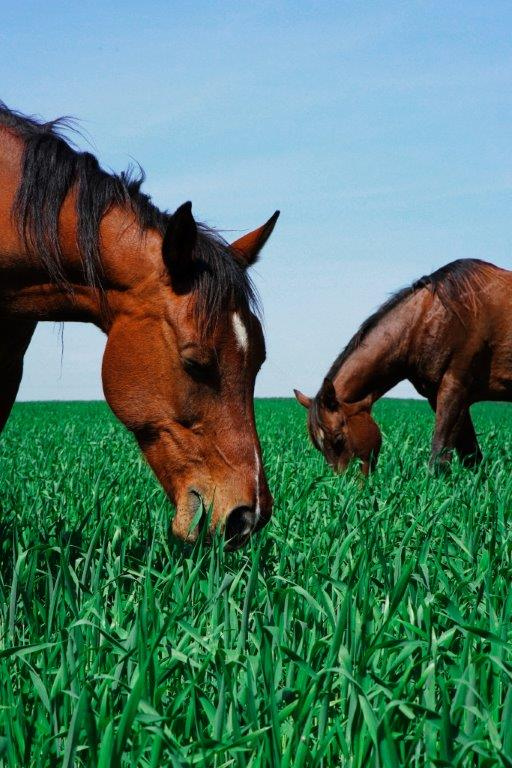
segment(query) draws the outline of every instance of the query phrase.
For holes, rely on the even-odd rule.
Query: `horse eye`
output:
[[[194,358],[183,358],[183,367],[187,372],[192,374],[196,373],[203,372],[208,369],[209,363],[204,361],[198,360]]]
[[[213,375],[214,367],[212,360],[208,359],[200,359],[189,357],[184,357],[182,360],[183,366],[186,373],[196,380],[200,381],[204,381],[208,379]]]
[[[186,429],[189,429],[194,425],[195,421],[193,418],[185,416],[181,417],[176,419],[176,420],[178,424],[182,427]]]

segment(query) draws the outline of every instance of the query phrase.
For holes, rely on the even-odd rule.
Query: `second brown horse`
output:
[[[454,450],[465,463],[478,463],[482,457],[469,410],[473,403],[484,400],[512,400],[512,272],[479,260],[469,259],[454,261],[393,295],[379,310],[368,318],[331,366],[316,397],[312,399],[295,390],[298,401],[308,409],[308,428],[312,441],[336,471],[342,471],[353,457],[360,459],[365,475],[375,465],[381,445],[381,433],[371,414],[372,405],[398,382],[408,379],[420,394],[426,397],[435,412],[435,426],[430,460],[435,466],[449,463]]]

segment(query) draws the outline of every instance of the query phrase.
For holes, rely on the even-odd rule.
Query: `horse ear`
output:
[[[294,393],[297,400],[304,408],[308,409],[310,408],[312,403],[312,399],[302,393],[298,390],[294,388]]]
[[[332,379],[325,377],[319,394],[321,403],[327,410],[332,411],[338,410],[339,406],[334,386]]]
[[[231,244],[231,250],[234,257],[243,267],[247,267],[251,266],[256,262],[261,251],[271,234],[274,228],[276,222],[281,212],[277,210],[268,221],[264,225],[240,238]]]
[[[370,395],[368,397],[360,401],[353,403],[341,403],[341,407],[344,414],[347,419],[357,415],[363,412],[370,412],[372,404],[372,399]]]
[[[184,202],[170,218],[163,238],[162,251],[163,260],[171,275],[180,275],[186,273],[190,265],[197,238],[197,227],[192,212],[192,202]]]

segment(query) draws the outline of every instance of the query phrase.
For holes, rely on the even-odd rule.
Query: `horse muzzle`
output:
[[[235,550],[244,546],[249,540],[252,534],[264,527],[270,519],[272,512],[272,498],[268,492],[256,502],[252,503],[244,501],[228,507],[227,513],[223,513],[222,508],[218,509],[214,499],[213,505],[206,503],[204,496],[195,489],[189,489],[185,503],[177,505],[176,515],[172,523],[172,533],[182,540],[195,541],[203,527],[208,524],[208,530],[205,538],[207,542],[211,541],[211,536],[216,532],[222,532],[226,542],[226,549]],[[199,511],[203,510],[201,516],[197,519]]]

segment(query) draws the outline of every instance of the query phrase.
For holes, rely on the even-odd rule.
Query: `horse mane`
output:
[[[65,135],[68,130],[75,130],[72,119],[64,117],[45,123],[10,109],[0,100],[0,126],[12,131],[24,142],[21,180],[13,206],[13,214],[20,233],[29,252],[40,257],[51,280],[65,289],[70,288],[64,273],[63,257],[58,232],[59,212],[70,189],[76,186],[77,245],[81,254],[85,284],[102,289],[102,270],[99,228],[101,220],[114,205],[129,208],[135,215],[142,232],[153,228],[163,236],[171,216],[170,212],[160,210],[141,189],[146,176],[140,165],[137,173],[131,168],[119,174],[106,172],[92,153],[77,151]],[[258,308],[256,292],[246,270],[233,258],[229,245],[218,231],[204,224],[197,223],[198,233],[194,256],[196,267],[192,286],[197,298],[196,311],[203,324],[214,324],[226,306]]]
[[[372,314],[363,323],[333,363],[327,374],[326,378],[333,379],[343,364],[354,351],[362,344],[367,336],[380,322],[391,311],[422,288],[428,288],[432,293],[437,295],[447,310],[451,311],[458,315],[457,302],[467,308],[468,303],[475,307],[478,301],[478,292],[483,286],[482,279],[483,273],[499,269],[493,265],[480,259],[458,259],[415,281],[411,285],[397,291]]]

